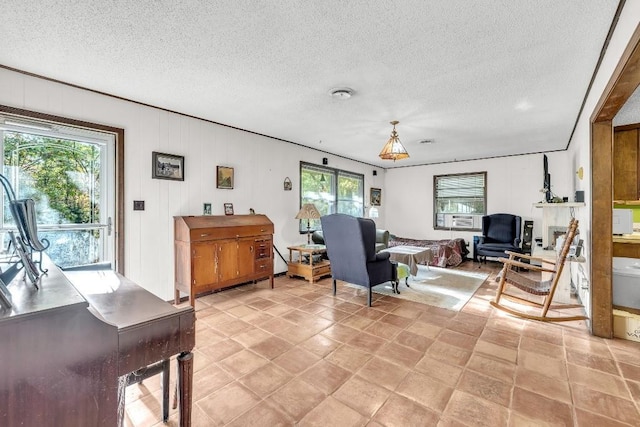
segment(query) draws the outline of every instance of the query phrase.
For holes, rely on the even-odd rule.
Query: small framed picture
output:
[[[381,189],[372,187],[371,189],[370,187],[370,202],[372,206],[380,206],[381,204]]]
[[[211,203],[204,203],[203,206],[203,215],[212,215],[212,210]]]
[[[217,166],[217,173],[216,171],[217,181],[216,179],[217,188],[224,189],[234,189],[234,169],[231,167]]]
[[[233,205],[232,203],[224,203],[224,209],[225,215],[232,215],[234,214]]]
[[[182,156],[156,152],[152,152],[152,179],[162,179],[184,181],[184,157]]]

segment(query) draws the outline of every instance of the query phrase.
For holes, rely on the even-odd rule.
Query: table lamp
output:
[[[301,208],[295,218],[298,219],[307,219],[307,230],[308,244],[310,244],[310,219],[319,219],[321,215],[313,203],[305,203]]]

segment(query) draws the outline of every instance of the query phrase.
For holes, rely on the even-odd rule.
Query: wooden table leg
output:
[[[162,362],[162,381],[163,403],[163,422],[167,422],[169,415],[169,397],[170,375],[170,361],[171,360],[167,359]]]
[[[193,378],[193,354],[190,352],[183,352],[177,357],[178,365],[178,377],[179,399],[179,418],[181,427],[191,427],[191,421],[192,398]]]

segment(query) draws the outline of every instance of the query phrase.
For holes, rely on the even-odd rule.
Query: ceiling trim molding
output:
[[[523,153],[504,155],[481,157],[468,159],[447,161],[409,165],[392,167],[384,168],[389,170],[396,169],[416,167],[436,165],[454,163],[460,163],[474,161],[486,160],[504,158],[524,156],[557,152],[563,152],[567,151],[567,147],[563,149],[552,150],[544,151],[539,151]]]

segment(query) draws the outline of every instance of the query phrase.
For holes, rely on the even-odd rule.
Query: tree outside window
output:
[[[300,206],[306,203],[313,203],[321,214],[342,213],[362,217],[364,212],[364,178],[362,174],[301,162],[300,175],[301,189]],[[311,232],[320,229],[320,219],[310,221]],[[300,221],[300,233],[306,233],[307,220]]]

